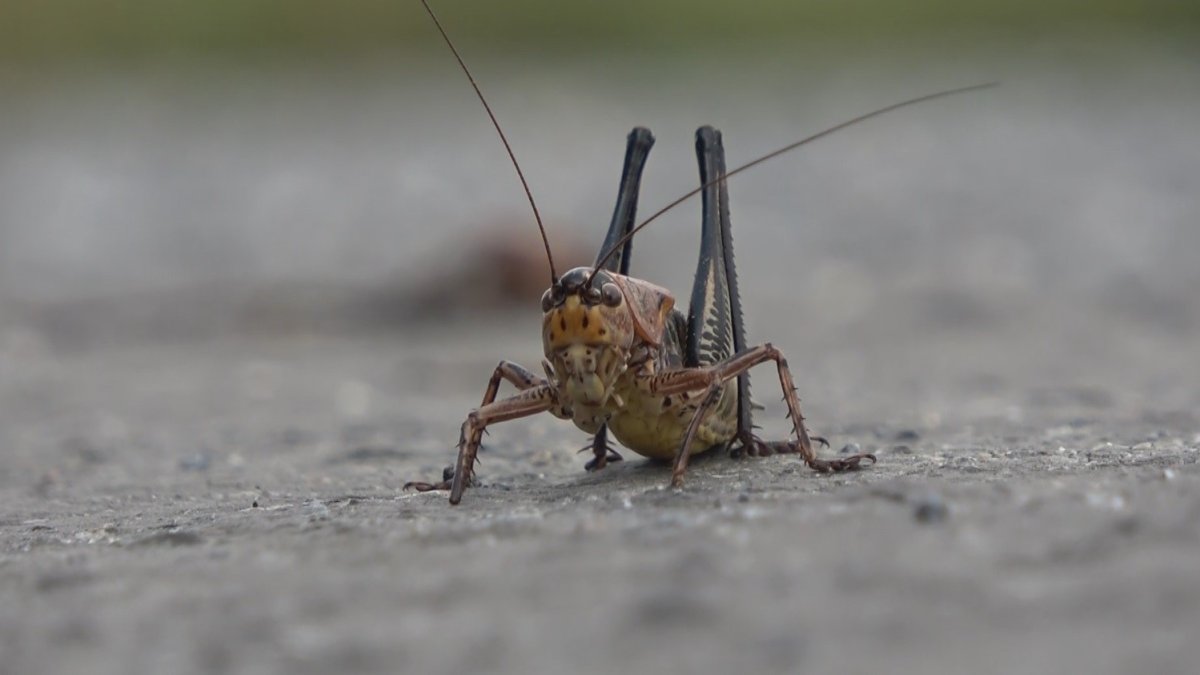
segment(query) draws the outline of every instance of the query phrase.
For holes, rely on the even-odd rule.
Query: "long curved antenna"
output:
[[[614,243],[604,255],[599,258],[588,282],[612,255],[638,232],[663,214],[710,186],[761,163],[794,149],[845,128],[897,109],[938,98],[998,86],[999,82],[990,82],[932,93],[890,105],[856,117],[790,144],[742,165],[719,176],[686,193],[668,204],[647,218]]]
[[[553,260],[550,246],[542,220],[528,183],[510,145],[495,115],[464,61],[434,12],[426,0],[420,0],[422,4],[456,59],[486,111],[493,125],[501,139],[519,178],[532,210],[543,241],[551,272],[551,285],[557,282],[558,278]]]

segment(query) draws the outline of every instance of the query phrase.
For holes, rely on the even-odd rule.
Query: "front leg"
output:
[[[507,381],[515,386],[519,390],[523,391],[536,386],[547,384],[546,379],[536,375],[526,368],[514,362],[506,360],[501,360],[495,369],[490,379],[481,403],[481,407],[492,403],[496,398],[501,381]],[[468,441],[478,446],[482,441],[482,428]],[[449,483],[450,477],[444,476],[443,483]]]
[[[863,453],[840,459],[828,460],[817,457],[806,429],[793,382],[786,360],[778,349],[768,343],[741,352],[711,367],[682,369],[655,376],[651,383],[652,390],[663,395],[704,390],[704,396],[684,436],[674,461],[672,480],[672,487],[681,487],[690,452],[690,447],[705,415],[720,397],[721,386],[730,379],[737,377],[753,367],[768,360],[775,360],[789,415],[797,438],[795,447],[809,467],[820,472],[840,471],[858,468],[863,458],[876,462],[875,455]]]
[[[441,482],[435,483],[412,481],[405,484],[402,489],[412,488],[421,491],[451,489],[451,504],[460,502],[462,493],[473,477],[473,467],[484,430],[488,424],[530,415],[553,408],[557,403],[557,396],[553,386],[520,365],[507,361],[501,361],[495,370],[486,389],[481,406],[469,414],[461,429],[458,458],[452,471],[448,471]],[[522,391],[518,395],[494,403],[501,380],[507,380]]]

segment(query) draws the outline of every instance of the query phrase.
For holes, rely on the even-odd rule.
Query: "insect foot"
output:
[[[451,489],[455,473],[453,465],[449,465],[443,468],[443,481],[436,483],[431,483],[420,481],[410,481],[404,484],[402,490],[414,489],[419,492],[424,492],[440,490],[447,490]],[[468,487],[477,487],[479,483],[473,474],[467,482]]]
[[[737,438],[740,444],[730,447],[730,457],[737,459],[745,457],[766,457],[776,454],[784,454],[795,452],[787,441],[768,442],[750,433],[742,433]]]
[[[862,460],[869,459],[873,465],[877,462],[876,456],[867,452],[840,459],[806,458],[805,462],[813,470],[824,473],[857,470],[863,467],[860,466]]]
[[[594,435],[590,443],[578,451],[582,453],[591,450],[595,456],[585,464],[585,470],[589,472],[599,471],[605,468],[609,462],[616,462],[623,461],[623,457],[609,444],[607,427],[603,427]]]

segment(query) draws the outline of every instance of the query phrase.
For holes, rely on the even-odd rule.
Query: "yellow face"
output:
[[[628,336],[622,335],[612,315],[627,311],[620,307],[611,307],[601,304],[588,306],[577,294],[566,298],[563,303],[547,312],[544,317],[544,335],[547,354],[574,344],[599,345],[625,341]]]
[[[612,345],[628,349],[632,344],[634,336],[633,321],[623,293],[611,274],[601,270],[593,277],[591,268],[581,267],[566,272],[543,296],[542,305],[544,313],[543,328],[544,350],[547,357],[552,358],[553,353],[572,345],[587,345],[591,346]]]
[[[544,297],[543,343],[545,353],[552,366],[560,396],[577,420],[587,417],[589,423],[600,424],[610,406],[613,389],[618,377],[623,373],[634,335],[628,308],[620,291],[606,273],[587,284],[591,269],[581,268],[568,272]]]
[[[546,314],[545,331],[547,352],[558,380],[561,395],[577,409],[590,408],[604,408],[609,402],[616,380],[625,369],[628,351],[619,344],[620,331],[615,329],[608,313],[621,310],[600,305],[589,307],[576,296],[570,296],[561,306]]]

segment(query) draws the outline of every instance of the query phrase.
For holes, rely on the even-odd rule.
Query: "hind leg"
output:
[[[724,180],[708,186],[703,193],[703,211],[701,253],[689,318],[689,366],[714,365],[747,348],[733,248],[728,192]],[[772,444],[763,442],[753,434],[753,407],[750,395],[750,376],[747,371],[737,375],[737,432],[731,443],[731,455],[738,457],[745,455],[762,456],[784,451],[790,446],[785,442]],[[725,173],[725,160],[721,133],[710,127],[703,127],[696,132],[696,147],[702,185],[708,185]]]
[[[733,247],[728,193],[725,182],[716,180],[725,173],[725,160],[721,133],[710,127],[702,127],[696,133],[696,147],[702,186],[717,181],[702,191],[703,209],[701,250],[689,317],[687,365],[695,367],[712,366],[747,350]],[[828,441],[820,437],[809,438],[806,429],[802,441],[764,441],[755,435],[749,371],[748,367],[737,374],[737,430],[729,451],[735,457],[798,453],[805,455],[806,461],[813,456],[810,440],[829,446]],[[799,415],[799,399],[789,413]]]
[[[619,239],[626,235],[635,225],[641,176],[650,151],[654,143],[654,137],[648,129],[636,127],[628,135],[626,152],[618,196],[608,231],[597,257],[598,262]],[[592,450],[593,456],[585,465],[586,471],[597,471],[606,467],[609,462],[621,461],[623,457],[613,449],[608,441],[607,426],[602,426],[592,439],[591,443],[580,451]],[[623,244],[620,251],[605,261],[604,269],[628,276],[631,260],[632,239]]]

